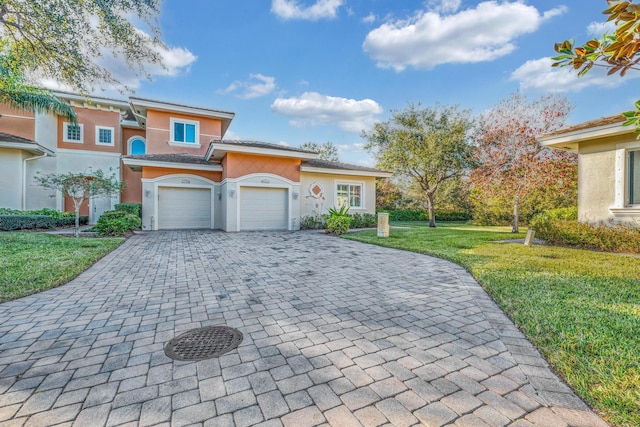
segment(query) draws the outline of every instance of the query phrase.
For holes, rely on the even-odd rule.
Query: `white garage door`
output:
[[[240,196],[240,231],[257,230],[287,230],[288,205],[287,202],[287,190],[279,188],[241,187]]]
[[[198,229],[211,228],[211,192],[209,189],[187,188],[159,187],[158,225],[159,229]]]

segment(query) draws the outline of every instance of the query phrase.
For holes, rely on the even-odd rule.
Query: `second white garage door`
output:
[[[211,228],[211,191],[207,189],[193,188],[159,187],[158,224],[159,229],[200,229]]]
[[[259,230],[287,230],[288,205],[287,202],[287,189],[277,188],[247,187],[241,187],[240,196],[240,231]]]

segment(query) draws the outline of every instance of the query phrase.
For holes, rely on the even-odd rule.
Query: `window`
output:
[[[171,118],[171,142],[181,144],[194,144],[199,146],[199,122],[180,119],[175,119]]]
[[[346,205],[352,208],[363,208],[362,197],[362,184],[346,184],[338,183],[336,191],[336,198],[337,206],[341,206]]]
[[[142,155],[146,154],[146,144],[143,138],[139,137],[135,137],[129,140],[129,154],[132,155]]]
[[[114,127],[108,127],[96,126],[96,145],[101,145],[114,146]]]
[[[73,124],[68,122],[64,122],[63,129],[63,142],[82,143],[84,138],[83,131],[83,124]]]
[[[628,151],[628,171],[627,175],[628,201],[628,205],[640,205],[640,150]]]

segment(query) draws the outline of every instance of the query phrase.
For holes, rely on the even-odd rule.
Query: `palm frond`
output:
[[[66,102],[56,97],[52,92],[18,82],[7,82],[0,78],[0,102],[6,103],[15,108],[34,112],[45,113],[52,113],[63,117],[73,123],[76,123],[76,114],[72,107]]]

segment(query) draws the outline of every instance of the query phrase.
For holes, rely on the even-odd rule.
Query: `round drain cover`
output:
[[[238,347],[243,338],[242,333],[236,329],[224,326],[213,326],[194,329],[186,332],[172,339],[165,347],[165,354],[169,357],[175,360],[186,361],[197,361],[220,356]]]

